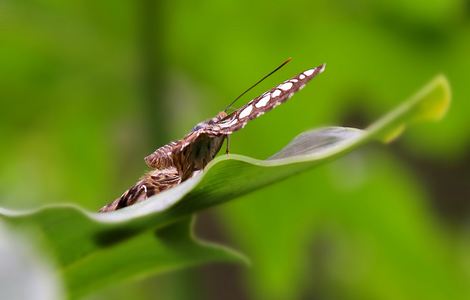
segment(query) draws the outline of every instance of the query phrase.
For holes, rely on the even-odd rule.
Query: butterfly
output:
[[[325,63],[314,68],[305,71],[280,84],[250,101],[245,105],[229,114],[225,110],[219,113],[213,118],[197,124],[184,138],[169,143],[159,148],[145,158],[145,162],[151,170],[143,176],[140,180],[117,199],[100,209],[100,212],[108,212],[123,208],[144,200],[152,196],[177,185],[191,177],[194,172],[201,170],[215,157],[220,150],[225,140],[227,140],[227,154],[229,136],[234,132],[244,128],[247,123],[285,102],[317,75],[323,72],[325,68]],[[255,85],[284,65],[289,60],[259,81]]]

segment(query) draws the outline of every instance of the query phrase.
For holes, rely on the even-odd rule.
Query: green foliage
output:
[[[296,134],[313,127],[337,125],[362,128],[436,73],[444,73],[452,85],[453,104],[442,122],[416,125],[390,147],[366,146],[347,156],[258,191],[204,213],[197,229],[202,235],[227,241],[252,259],[251,268],[224,266],[190,269],[110,288],[92,297],[117,300],[138,299],[219,299],[231,294],[236,299],[438,299],[470,299],[470,288],[462,288],[460,282],[470,282],[468,267],[470,248],[468,223],[470,215],[468,196],[470,128],[470,90],[468,86],[470,35],[468,0],[390,1],[363,0],[223,1],[215,0],[187,1],[114,1],[0,0],[0,67],[1,113],[0,124],[0,206],[18,209],[68,201],[93,211],[123,192],[144,172],[143,158],[159,146],[186,133],[195,123],[213,116],[243,90],[290,55],[294,61],[250,93],[253,97],[301,70],[326,62],[329,69],[283,106],[253,122],[231,138],[231,151],[262,159],[284,146]],[[251,99],[249,94],[239,104]]]
[[[63,277],[67,289],[72,297],[79,297],[107,285],[213,261],[236,262],[244,260],[242,256],[234,251],[198,240],[191,233],[190,219],[193,213],[243,195],[339,157],[372,140],[390,140],[400,129],[417,120],[441,118],[445,113],[450,101],[449,85],[444,76],[438,76],[413,97],[364,130],[341,127],[331,127],[305,132],[296,138],[283,149],[267,160],[259,160],[239,155],[220,156],[208,165],[206,170],[176,187],[130,207],[112,213],[96,214],[74,205],[50,205],[31,211],[0,210],[3,219],[12,225],[32,229],[50,249],[57,262],[59,272]],[[327,199],[318,199],[321,203]],[[273,219],[279,216],[271,215]]]

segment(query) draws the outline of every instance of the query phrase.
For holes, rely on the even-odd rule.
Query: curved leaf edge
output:
[[[431,81],[409,99],[381,118],[364,130],[345,127],[328,127],[332,128],[340,128],[358,132],[357,136],[344,141],[332,149],[322,153],[311,153],[304,155],[295,155],[283,158],[262,160],[238,154],[221,155],[208,164],[205,170],[174,188],[154,196],[145,201],[132,206],[128,208],[105,214],[90,211],[80,206],[73,204],[55,204],[45,205],[38,208],[25,210],[15,210],[0,207],[0,215],[11,218],[26,217],[49,210],[73,210],[83,215],[90,220],[98,223],[121,224],[135,218],[144,217],[164,211],[175,204],[199,184],[215,165],[224,163],[231,160],[238,161],[261,167],[275,167],[298,163],[320,161],[327,159],[331,159],[350,151],[369,141],[375,139],[387,143],[395,139],[404,131],[407,123],[426,120],[440,120],[446,113],[450,104],[451,94],[450,85],[446,77],[440,74]],[[140,209],[143,203],[157,203],[162,201],[165,205],[159,205],[150,210],[145,210]],[[177,193],[179,197],[168,197]]]

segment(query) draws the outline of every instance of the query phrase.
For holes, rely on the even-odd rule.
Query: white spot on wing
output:
[[[256,103],[255,106],[258,108],[263,107],[267,104],[270,99],[270,95],[267,95],[265,96]]]
[[[293,84],[294,83],[289,82],[285,82],[287,83],[284,83],[278,86],[278,88],[280,88],[282,90],[286,91],[292,88]]]
[[[229,127],[235,124],[235,122],[236,124],[238,120],[235,118],[234,118],[230,120],[230,122],[227,121],[223,123],[218,124],[220,125],[220,126],[225,128],[228,127]]]
[[[308,70],[302,73],[305,74],[306,76],[310,76],[314,73],[314,69],[309,69],[311,70]]]
[[[271,94],[273,98],[279,96],[281,93],[281,91],[277,89],[273,92],[271,93],[273,94]]]
[[[299,79],[303,80],[305,77],[305,75],[301,74],[299,75]]]
[[[320,68],[319,73],[321,73],[325,70],[326,64],[327,63],[325,63],[321,65],[321,70]]]
[[[243,109],[239,115],[239,118],[244,118],[250,114],[253,109],[253,107],[254,106],[250,105],[248,106],[244,109]]]
[[[142,185],[141,188],[142,189],[144,190],[145,194],[147,194],[147,189],[146,185]]]

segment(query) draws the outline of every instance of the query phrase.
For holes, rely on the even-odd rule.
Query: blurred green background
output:
[[[231,138],[231,152],[265,159],[303,130],[328,125],[363,127],[406,98],[439,71],[447,75],[453,88],[453,101],[450,112],[442,122],[415,126],[390,147],[373,144],[340,160],[200,214],[197,229],[201,237],[230,244],[251,258],[252,266],[214,265],[181,271],[103,290],[88,299],[470,299],[470,96],[469,81],[470,59],[470,0],[389,1],[383,0],[277,1],[148,1],[60,1],[52,0],[20,1],[4,0],[0,2],[0,137],[0,206],[14,208],[35,207],[46,203],[73,202],[94,211],[119,195],[145,171],[143,157],[170,140],[180,138],[199,121],[213,116],[246,88],[291,55],[295,60],[240,101],[239,105],[298,72],[325,62],[328,69],[285,105],[255,121]]]

